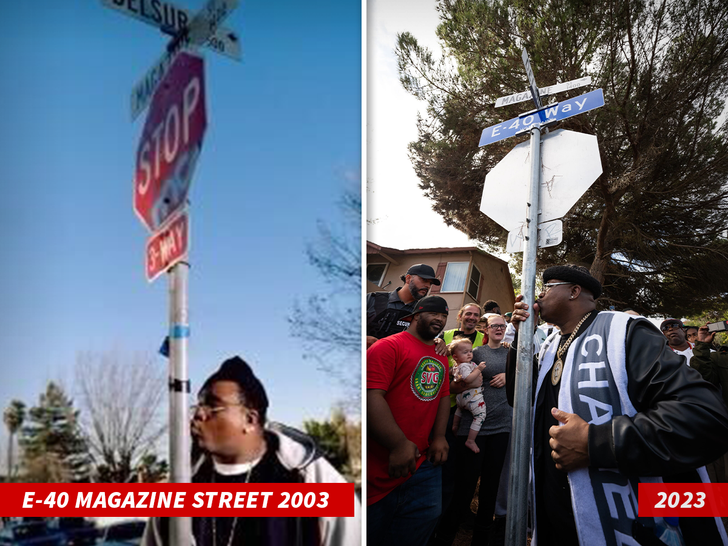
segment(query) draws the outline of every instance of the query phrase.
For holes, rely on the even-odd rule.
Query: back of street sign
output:
[[[596,136],[560,129],[547,134],[542,138],[541,153],[541,174],[538,224],[563,217],[598,177],[602,172],[601,160]],[[525,220],[530,176],[530,143],[526,141],[514,147],[486,176],[480,210],[489,217],[510,232],[519,229]]]

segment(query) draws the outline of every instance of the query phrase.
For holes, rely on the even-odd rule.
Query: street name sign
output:
[[[586,77],[557,84],[539,89],[540,96],[543,97],[566,91],[591,84],[591,77]],[[532,96],[530,90],[520,93],[518,93],[498,98],[495,103],[495,107],[501,107],[530,100]]]
[[[563,224],[561,220],[556,220],[539,224],[538,229],[538,248],[544,248],[557,245],[561,243],[563,239]],[[514,253],[523,252],[527,228],[524,221],[520,228],[513,230],[508,233],[506,248],[507,253]]]
[[[561,218],[566,214],[603,171],[596,136],[560,129],[543,136],[541,142],[541,173],[538,224]],[[480,210],[489,217],[510,232],[523,228],[527,205],[530,174],[530,143],[526,141],[517,145],[486,175]]]
[[[149,282],[153,281],[170,268],[186,258],[189,248],[189,220],[187,211],[184,210],[177,214],[163,227],[149,238],[146,245],[145,264],[146,277]]]
[[[131,110],[132,122],[146,108],[159,82],[163,77],[179,51],[179,47],[194,48],[202,44],[216,32],[222,22],[239,4],[239,0],[209,0],[207,4],[193,17],[187,29],[187,38],[180,43],[178,48],[165,51],[162,55],[133,87],[131,93]]]
[[[161,0],[101,0],[102,4],[119,12],[158,28],[168,33],[177,33],[187,27],[194,16],[193,12]],[[219,26],[213,34],[203,45],[219,53],[239,61],[242,57],[239,36],[232,30]]]
[[[151,231],[156,231],[168,218],[185,205],[195,165],[200,152],[207,122],[206,114],[203,58],[186,52],[181,52],[177,57],[155,92],[142,133],[138,148],[133,188],[133,207],[143,224]]]
[[[588,93],[547,106],[539,110],[527,113],[490,127],[483,130],[480,141],[479,146],[487,145],[526,131],[534,126],[565,119],[605,105],[602,89],[598,89]]]
[[[542,107],[541,99],[539,93],[539,89],[536,83],[534,75],[531,67],[530,62],[527,51],[523,47],[522,54],[522,59],[526,72],[529,82],[530,90],[532,97],[534,103],[537,109],[543,108]]]

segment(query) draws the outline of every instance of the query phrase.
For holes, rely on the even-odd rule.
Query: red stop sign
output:
[[[181,51],[173,62],[164,78],[160,81],[152,99],[137,152],[133,202],[134,210],[148,229],[154,232],[174,213],[184,207],[196,161],[199,155],[206,126],[206,118],[203,58]]]

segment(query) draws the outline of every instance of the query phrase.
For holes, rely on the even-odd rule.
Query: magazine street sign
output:
[[[181,48],[186,47],[193,49],[202,44],[214,34],[222,22],[239,4],[239,0],[209,0],[207,4],[194,16],[186,30],[186,37],[180,36],[180,40],[174,39],[175,47],[166,50],[138,82],[132,88],[130,101],[132,121],[146,108],[159,82],[164,76]]]
[[[184,207],[196,161],[200,152],[207,121],[205,103],[204,67],[202,58],[183,51],[176,58],[154,95],[138,147],[134,184],[133,207],[143,224],[151,231],[156,231],[172,214]]]
[[[181,31],[189,25],[194,15],[191,11],[161,0],[101,0],[102,4],[119,12],[158,28],[167,33],[176,33]],[[223,27],[218,27],[212,36],[202,45],[238,61],[242,58],[239,38],[237,34],[231,30]]]
[[[146,245],[145,260],[146,279],[152,283],[157,277],[179,262],[186,258],[189,246],[189,221],[187,211],[183,211],[172,219],[161,229],[149,238]]]
[[[557,103],[549,105],[539,110],[531,112],[484,129],[481,135],[479,146],[487,145],[526,131],[535,126],[562,120],[587,111],[604,106],[604,98],[601,88],[588,93]]]
[[[543,97],[561,92],[566,91],[591,84],[591,76],[578,79],[538,89],[540,96]],[[531,99],[531,90],[520,93],[518,93],[498,98],[495,103],[495,107],[501,107],[527,101]]]

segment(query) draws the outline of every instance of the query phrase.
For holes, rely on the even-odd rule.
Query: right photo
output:
[[[381,2],[367,2],[366,337],[366,538],[370,545],[577,545],[728,544],[728,511],[723,511],[728,491],[713,485],[728,483],[728,126],[728,20],[719,0],[692,2],[544,2],[449,0]]]

